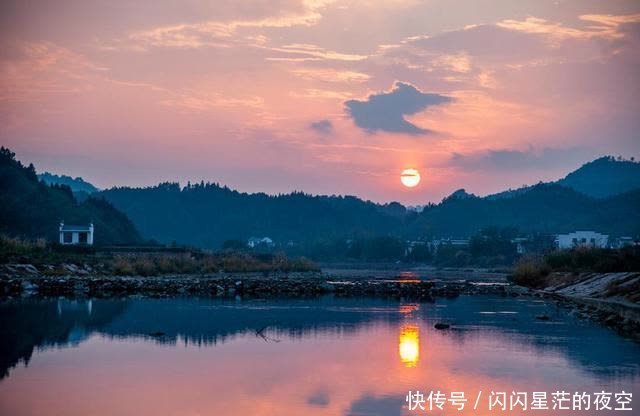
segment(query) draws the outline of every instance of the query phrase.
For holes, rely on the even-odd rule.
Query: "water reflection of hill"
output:
[[[127,314],[116,319],[102,330],[106,334],[119,337],[136,336],[148,337],[153,333],[155,341],[174,343],[179,337],[189,343],[204,344],[216,344],[238,334],[251,333],[259,336],[268,334],[274,338],[287,337],[298,338],[319,334],[337,334],[353,332],[366,325],[381,321],[388,322],[397,322],[400,318],[397,302],[381,300],[353,299],[283,300],[234,302],[236,301],[214,301],[201,299],[151,300],[131,302]]]
[[[60,300],[46,301],[24,300],[0,303],[0,378],[7,377],[9,369],[22,361],[27,365],[31,358],[34,348],[41,348],[63,346],[79,342],[84,338],[84,334],[94,332],[107,323],[111,321],[125,309],[126,301],[111,300],[107,301],[70,301]]]
[[[338,299],[246,301],[242,302],[187,298],[173,299],[99,300],[77,302],[63,301],[25,301],[0,304],[0,370],[3,378],[21,359],[28,363],[34,348],[65,345],[80,342],[93,332],[116,338],[141,337],[157,342],[171,344],[177,341],[202,345],[213,345],[240,334],[262,336],[266,340],[315,336],[348,334],[374,324],[397,324],[407,319],[426,321],[429,328],[438,319],[453,323],[454,329],[443,334],[464,343],[491,330],[508,342],[538,350],[553,350],[580,364],[586,370],[608,375],[639,373],[637,358],[640,353],[640,346],[617,336],[607,329],[575,320],[549,304],[530,300],[478,297],[439,301],[434,304],[422,304],[417,308],[386,300],[364,299]],[[553,318],[548,322],[536,321],[535,316],[545,313]]]

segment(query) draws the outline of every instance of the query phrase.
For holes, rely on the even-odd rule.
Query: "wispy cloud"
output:
[[[344,100],[350,98],[351,94],[344,92],[322,89],[308,88],[301,91],[294,91],[290,92],[290,96],[294,97],[307,98],[315,98]]]
[[[51,42],[30,42],[6,41],[1,44],[4,51],[10,51],[11,59],[3,59],[0,63],[0,102],[15,102],[35,100],[51,94],[71,94],[89,91],[97,79],[105,79],[110,68],[95,64],[81,54]]]
[[[531,169],[538,170],[547,168],[551,169],[586,160],[591,156],[586,149],[574,147],[568,148],[550,148],[536,149],[530,146],[527,150],[505,149],[492,149],[471,153],[464,154],[460,153],[453,153],[449,161],[451,165],[462,168],[466,170],[479,171],[512,171],[525,169],[527,170]]]
[[[623,15],[586,14],[579,16],[579,19],[586,22],[596,23],[583,28],[570,27],[561,23],[553,22],[541,18],[533,17],[529,17],[523,20],[516,20],[510,19],[499,22],[497,26],[511,30],[534,34],[545,35],[557,40],[568,39],[586,39],[595,38],[616,39],[624,37],[624,33],[617,29],[620,25],[628,23],[636,23],[640,22],[640,14]]]
[[[308,44],[289,44],[278,47],[268,47],[269,50],[286,54],[297,55],[304,55],[308,57],[326,60],[349,61],[360,61],[366,59],[367,55],[350,54],[333,51],[325,49],[316,45]]]
[[[365,82],[371,79],[369,75],[361,72],[346,70],[341,70],[330,68],[299,68],[291,70],[294,75],[307,80],[317,80],[325,82]]]
[[[318,23],[322,18],[321,9],[331,3],[333,0],[303,0],[294,11],[286,11],[277,15],[254,19],[238,19],[227,21],[211,20],[195,23],[183,23],[160,26],[149,29],[131,32],[126,39],[121,40],[120,47],[143,51],[152,48],[175,48],[190,49],[208,47],[227,47],[229,41],[242,41],[234,38],[237,32],[242,29],[283,28],[298,26],[312,26]],[[251,36],[247,39],[250,43],[263,44],[263,39],[258,39],[257,43]]]
[[[172,93],[170,97],[161,101],[160,103],[167,106],[177,107],[190,112],[201,112],[210,111],[224,107],[242,107],[263,108],[264,100],[260,97],[248,97],[244,98],[228,97],[218,93],[207,93],[192,91],[180,91],[182,92]]]

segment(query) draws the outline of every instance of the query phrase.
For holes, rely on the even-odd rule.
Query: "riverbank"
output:
[[[120,246],[107,247],[103,246],[67,246],[47,243],[43,240],[25,240],[0,235],[0,273],[14,274],[23,272],[48,276],[81,275],[94,275],[107,276],[111,275],[126,276],[137,275],[146,276],[204,274],[223,272],[235,273],[272,272],[311,272],[320,270],[316,264],[303,257],[290,258],[281,253],[254,253],[234,250],[208,251],[189,247],[137,246],[124,247]]]
[[[513,272],[509,268],[494,269],[474,267],[456,268],[445,268],[422,264],[400,263],[338,263],[319,263],[322,273],[328,276],[337,276],[341,278],[358,279],[391,278],[417,279],[424,280],[444,280],[448,281],[459,280],[467,280],[476,282],[497,283],[506,283],[508,276]]]
[[[540,289],[523,287],[508,281],[505,274],[479,270],[395,269],[391,268],[378,272],[373,267],[361,268],[345,273],[339,269],[305,272],[285,272],[281,271],[234,273],[223,272],[196,274],[171,274],[159,276],[117,276],[100,274],[74,264],[64,266],[65,274],[49,275],[30,264],[0,264],[0,299],[31,297],[116,298],[133,296],[160,297],[200,296],[205,297],[255,299],[282,298],[311,298],[329,295],[340,297],[372,297],[424,302],[431,302],[438,298],[453,298],[463,295],[485,294],[509,297],[538,297],[554,301],[558,307],[570,309],[572,314],[581,319],[590,320],[614,329],[622,335],[640,341],[640,305],[629,299],[635,299],[640,273],[621,273],[548,276],[555,285]],[[540,316],[539,320],[553,320],[547,316]]]
[[[150,276],[112,276],[77,273],[58,276],[41,275],[32,265],[10,265],[11,273],[0,273],[0,297],[66,296],[103,298],[135,295],[157,297],[164,297],[194,295],[200,296],[265,298],[280,297],[312,297],[330,294],[337,296],[366,296],[431,301],[436,297],[456,297],[462,294],[478,294],[519,295],[525,290],[503,283],[491,283],[460,279],[450,280],[420,280],[400,275],[396,277],[388,276],[376,278],[346,278],[330,273],[313,272],[227,273]]]
[[[568,308],[579,318],[594,321],[614,329],[623,335],[640,341],[640,272],[622,272],[618,273],[552,273],[546,278],[550,285],[541,289],[532,290],[534,294],[546,299],[551,299]]]

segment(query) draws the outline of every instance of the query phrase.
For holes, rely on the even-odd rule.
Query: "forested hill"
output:
[[[174,242],[216,248],[224,241],[233,239],[244,240],[252,236],[269,236],[280,244],[340,240],[371,236],[390,235],[407,238],[469,237],[483,228],[494,225],[513,227],[524,233],[559,233],[587,229],[615,235],[640,235],[640,189],[605,199],[593,198],[557,184],[542,184],[531,187],[509,198],[481,198],[462,191],[457,191],[437,205],[429,205],[419,214],[407,210],[399,204],[380,205],[353,197],[314,196],[298,193],[275,196],[241,193],[213,184],[194,185],[183,188],[174,183],[166,183],[155,187],[145,188],[116,188],[99,193],[130,217],[144,236],[166,243]]]
[[[406,219],[406,209],[399,203],[380,205],[349,196],[313,196],[301,193],[273,196],[261,193],[252,194],[242,193],[214,184],[196,184],[182,188],[176,183],[165,183],[154,187],[142,188],[115,188],[99,193],[129,216],[144,236],[168,243],[175,241],[179,243],[215,248],[226,240],[233,239],[245,240],[252,236],[268,236],[279,242],[296,242],[323,239],[331,240],[360,236],[397,233]]]
[[[506,198],[477,197],[467,194],[455,193],[438,205],[427,206],[411,226],[427,235],[466,237],[488,226],[501,226],[514,227],[523,233],[548,233],[553,234],[581,230],[594,230],[614,235],[640,235],[640,189],[607,198],[594,198],[557,184],[540,184],[527,188]]]
[[[583,165],[563,178],[553,183],[566,187],[595,198],[603,198],[613,196],[638,189],[640,189],[640,163],[633,159],[627,160],[620,158],[616,159],[612,156],[604,156]],[[525,186],[517,189],[511,189],[488,196],[489,199],[509,198],[530,190],[533,186]]]
[[[200,184],[183,187],[176,183],[167,183],[145,188],[115,188],[94,193],[79,203],[67,185],[48,185],[38,179],[32,166],[24,167],[9,150],[3,148],[0,158],[0,233],[55,239],[58,221],[87,223],[92,220],[96,226],[96,243],[117,244],[141,241],[136,228],[144,238],[166,243],[177,243],[217,249],[224,241],[268,236],[283,247],[289,244],[321,243],[380,236],[392,236],[409,239],[424,238],[468,237],[489,226],[514,227],[521,233],[559,233],[580,230],[593,230],[617,236],[640,236],[640,188],[634,186],[638,162],[602,158],[587,164],[558,182],[531,186],[483,198],[458,190],[438,204],[428,204],[421,213],[408,210],[399,203],[378,204],[351,196],[314,196],[298,192],[284,195],[250,194],[239,192],[217,184]],[[589,192],[579,192],[581,185],[600,176],[600,180]],[[616,195],[608,196],[596,190],[605,188],[615,191]]]
[[[37,175],[39,179],[43,181],[49,185],[65,185],[69,187],[73,192],[82,192],[87,194],[91,194],[100,190],[92,184],[79,177],[73,178],[69,176],[65,175],[60,175],[54,174],[47,172],[45,172]]]
[[[617,160],[611,156],[606,156],[585,164],[556,183],[576,190],[590,196],[597,197],[604,197],[611,196],[640,188],[640,163],[633,160]]]
[[[68,186],[62,185],[48,185],[38,179],[33,165],[23,166],[9,149],[2,147],[0,151],[0,234],[32,238],[45,238],[56,242],[59,222],[83,224],[93,222],[95,227],[95,244],[132,244],[140,241],[140,236],[132,222],[122,213],[102,199],[87,198],[82,204],[77,202]]]

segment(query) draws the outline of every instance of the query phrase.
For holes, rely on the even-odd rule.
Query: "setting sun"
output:
[[[403,170],[400,178],[403,185],[409,188],[412,188],[418,185],[421,179],[420,174],[417,169],[412,168],[408,168]]]

